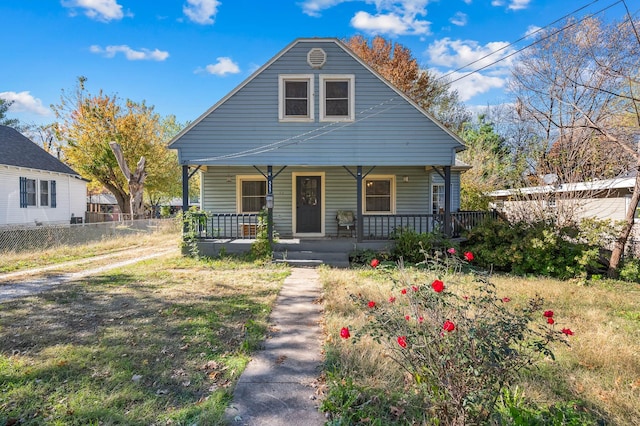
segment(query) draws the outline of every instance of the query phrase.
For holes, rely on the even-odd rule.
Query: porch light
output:
[[[268,209],[272,209],[274,206],[274,197],[272,194],[268,194],[265,198],[266,204],[266,208]]]
[[[409,182],[409,176],[405,175],[404,177],[403,175],[403,182]]]

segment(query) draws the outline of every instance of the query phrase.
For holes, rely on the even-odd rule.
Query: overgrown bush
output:
[[[555,277],[562,279],[584,276],[590,273],[600,272],[604,269],[600,256],[600,248],[592,243],[594,237],[590,230],[582,230],[578,227],[567,227],[559,229],[552,223],[543,221],[531,223],[525,222],[510,223],[505,221],[487,221],[466,233],[467,241],[464,246],[478,255],[480,266],[522,275],[530,274]]]
[[[434,232],[428,233],[419,233],[412,229],[404,228],[396,231],[392,237],[394,241],[394,247],[391,253],[392,259],[397,261],[401,259],[407,264],[416,264],[425,261],[425,253],[431,253],[437,249],[443,250],[446,246],[450,248],[451,244],[443,234]]]
[[[474,276],[474,284],[463,282],[465,275],[450,274],[448,279],[443,278],[456,262],[462,264],[473,260],[474,256],[468,251],[461,260],[452,249],[446,262],[439,260],[425,262],[434,270],[434,280],[429,284],[416,285],[408,281],[404,273],[389,276],[395,283],[393,291],[388,300],[368,300],[360,294],[350,296],[366,317],[365,326],[357,331],[344,326],[340,332],[342,338],[357,341],[364,336],[369,336],[382,347],[388,357],[409,374],[412,380],[408,392],[417,397],[424,419],[429,424],[457,425],[484,424],[495,414],[498,399],[516,378],[521,370],[529,368],[544,357],[553,357],[551,344],[573,334],[569,328],[557,330],[553,311],[543,311],[543,299],[536,297],[520,305],[512,304],[508,297],[499,297],[494,286],[487,277],[478,274]]]

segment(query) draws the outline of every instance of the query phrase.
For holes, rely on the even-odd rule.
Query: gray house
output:
[[[332,38],[313,38],[294,41],[176,136],[169,146],[178,151],[178,159],[183,168],[184,195],[188,194],[188,180],[196,171],[201,174],[201,209],[208,213],[207,225],[202,227],[203,236],[214,238],[254,238],[257,213],[266,209],[280,238],[324,238],[349,235],[359,241],[388,239],[398,229],[412,228],[423,233],[438,228],[450,233],[460,202],[460,174],[467,167],[455,164],[455,154],[464,149],[462,141],[373,70],[340,41]]]

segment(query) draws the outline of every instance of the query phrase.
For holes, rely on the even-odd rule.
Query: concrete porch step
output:
[[[343,251],[335,252],[322,252],[311,250],[284,250],[280,251],[274,251],[273,256],[274,262],[281,263],[286,263],[295,266],[317,266],[321,264],[325,264],[334,267],[344,268],[349,267],[349,252]]]

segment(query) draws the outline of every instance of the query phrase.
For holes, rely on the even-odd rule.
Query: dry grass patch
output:
[[[587,286],[550,279],[528,279],[494,275],[491,281],[496,284],[499,296],[511,298],[511,304],[522,304],[537,293],[545,299],[545,309],[554,310],[559,327],[570,327],[576,334],[570,338],[570,348],[559,344],[553,348],[557,361],[546,360],[536,369],[523,377],[519,387],[527,398],[542,408],[559,402],[566,404],[576,400],[578,406],[590,411],[594,421],[599,419],[609,424],[640,425],[640,287],[636,284],[608,281],[596,281]],[[353,380],[354,387],[367,390],[373,397],[361,402],[362,410],[370,410],[372,405],[381,401],[380,395],[390,395],[395,391],[402,394],[404,377],[400,369],[387,358],[380,347],[368,339],[353,345],[339,337],[340,328],[346,326],[355,331],[362,326],[363,316],[350,300],[349,294],[359,294],[372,300],[387,300],[393,288],[393,281],[382,279],[384,275],[370,269],[344,271],[323,269],[321,275],[325,291],[327,339],[327,357],[330,367],[338,370],[337,380]],[[434,275],[409,269],[409,281],[421,285],[429,285]],[[392,407],[385,407],[379,412],[386,416]]]
[[[288,269],[240,263],[230,259],[218,261],[198,261],[177,256],[150,260],[77,282],[64,285],[40,295],[0,304],[0,423],[85,425],[90,424],[222,424],[223,411],[230,397],[229,391],[248,361],[250,352],[258,348],[266,333],[268,316]]]

